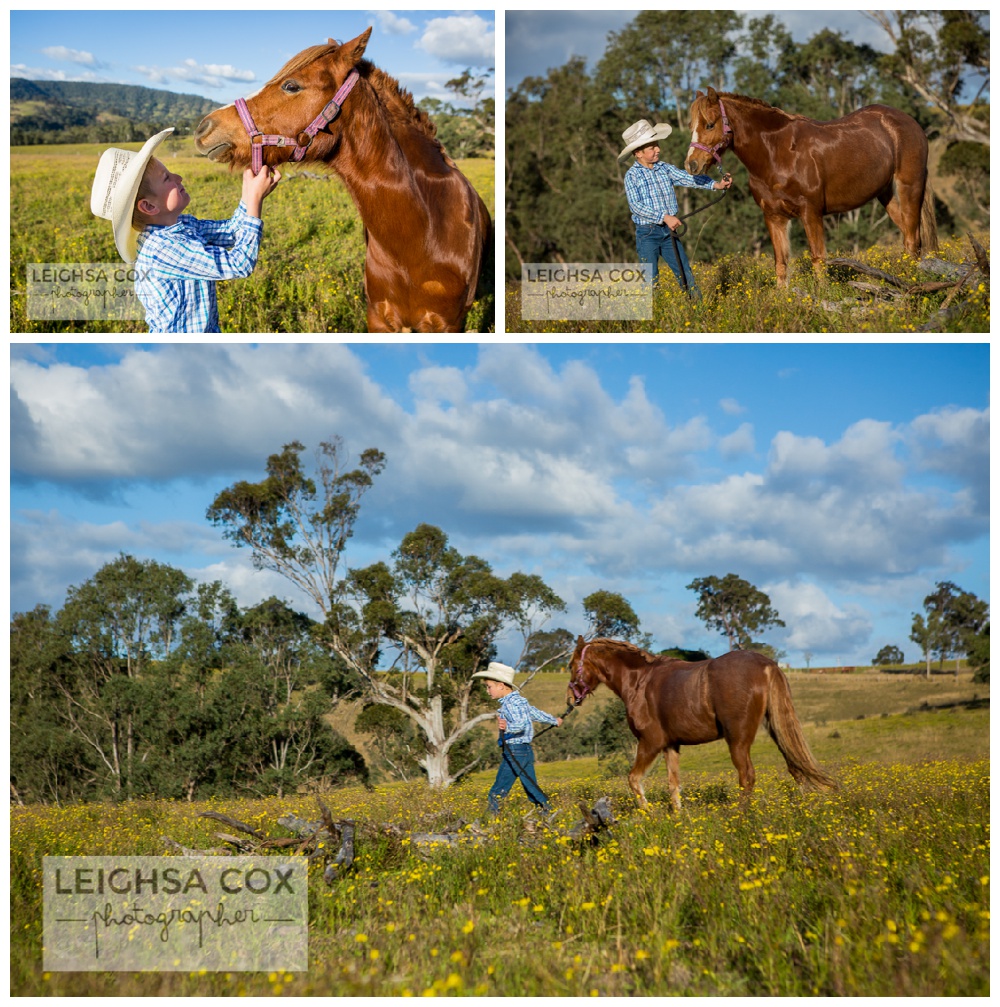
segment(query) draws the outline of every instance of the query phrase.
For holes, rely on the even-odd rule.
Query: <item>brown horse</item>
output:
[[[340,176],[361,214],[366,240],[365,285],[369,331],[461,331],[476,294],[477,284],[492,247],[492,222],[484,202],[442,147],[433,124],[395,80],[363,58],[372,28],[350,42],[312,46],[291,59],[261,90],[244,101],[215,111],[201,121],[194,136],[197,150],[240,171],[252,165],[252,146],[264,164],[279,165],[291,159],[326,163]],[[256,128],[252,144],[245,114]]]
[[[709,89],[706,96],[700,90],[691,107],[692,138],[684,166],[691,174],[702,174],[730,148],[748,170],[750,192],[762,211],[773,246],[778,284],[785,285],[790,248],[788,233],[792,218],[801,218],[817,276],[823,273],[825,254],[823,215],[850,211],[877,197],[903,235],[905,250],[915,257],[938,248],[932,196],[927,169],[928,143],[923,130],[911,116],[885,105],[871,105],[826,123],[782,111],[759,99]]]
[[[656,657],[627,642],[599,637],[587,643],[579,636],[571,661],[571,678],[566,700],[577,707],[599,684],[605,684],[623,700],[630,729],[639,741],[635,760],[627,780],[641,807],[648,806],[641,781],[660,752],[665,755],[672,806],[680,810],[679,757],[681,745],[697,745],[725,738],[745,797],[753,790],[756,776],[749,752],[762,720],[785,760],[789,772],[800,785],[820,789],[836,789],[836,783],[817,765],[805,741],[793,705],[786,677],[773,661],[755,652],[734,651],[718,658],[698,662]]]

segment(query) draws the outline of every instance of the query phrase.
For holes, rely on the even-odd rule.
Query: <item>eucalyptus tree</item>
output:
[[[882,63],[884,69],[919,98],[920,102],[936,110],[944,120],[943,134],[951,141],[963,140],[990,145],[989,102],[981,103],[982,95],[989,92],[990,40],[987,10],[953,10],[941,11],[897,10],[866,12],[884,31],[894,46],[894,52],[885,56]],[[978,88],[971,97],[966,93],[970,85]]]
[[[711,576],[695,579],[686,587],[698,594],[697,617],[706,623],[707,627],[725,635],[731,650],[752,648],[754,634],[771,626],[781,626],[785,625],[771,605],[768,595],[737,575],[730,573],[723,577]]]
[[[59,631],[65,635],[73,655],[72,675],[57,679],[63,700],[62,712],[69,729],[89,747],[101,767],[109,790],[116,796],[132,796],[150,747],[144,726],[158,714],[160,683],[152,672],[156,661],[168,658],[176,642],[177,632],[188,606],[193,582],[184,572],[152,560],[141,561],[123,553],[78,587],[71,587],[58,618]]]
[[[506,579],[495,575],[490,565],[479,557],[460,555],[440,529],[424,524],[405,536],[391,558],[360,569],[348,569],[344,552],[357,520],[361,500],[386,462],[377,449],[365,450],[356,469],[347,469],[340,438],[321,443],[316,466],[318,480],[308,475],[302,461],[303,445],[294,441],[267,459],[267,475],[260,483],[240,482],[218,494],[207,515],[235,545],[251,548],[255,567],[276,571],[307,594],[322,615],[316,635],[358,680],[365,700],[394,708],[407,717],[419,732],[424,750],[417,759],[433,787],[446,787],[471,768],[469,763],[453,771],[449,759],[458,742],[494,713],[477,711],[471,675],[494,655],[497,642],[506,632],[520,633],[523,642],[563,603],[539,578],[517,573]],[[388,651],[395,652],[391,675],[386,670]]]

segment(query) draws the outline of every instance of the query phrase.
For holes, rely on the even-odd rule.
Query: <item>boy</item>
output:
[[[618,157],[619,163],[631,155],[636,159],[625,175],[624,184],[633,222],[636,227],[636,244],[639,261],[651,263],[653,283],[657,281],[660,256],[664,259],[689,297],[699,300],[700,294],[683,246],[672,232],[682,223],[677,214],[679,209],[674,187],[678,185],[705,189],[728,189],[732,180],[727,174],[721,182],[715,182],[707,175],[692,176],[688,172],[660,160],[659,142],[669,136],[673,127],[665,123],[650,124],[648,120],[639,120],[622,133],[626,145]]]
[[[535,708],[514,687],[514,669],[499,662],[490,662],[486,671],[474,673],[473,678],[483,678],[490,697],[501,702],[498,714],[499,742],[501,749],[501,762],[496,779],[487,797],[491,814],[499,814],[499,801],[509,793],[516,779],[520,779],[529,800],[548,812],[548,798],[540,788],[535,777],[533,750],[531,746],[534,731],[532,721],[537,721],[558,726],[562,725],[562,718],[553,716]]]
[[[135,263],[137,296],[145,308],[150,332],[220,332],[215,285],[218,280],[248,277],[256,265],[262,232],[262,203],[282,179],[279,171],[266,167],[255,176],[250,169],[244,172],[241,202],[231,219],[220,221],[204,221],[183,213],[191,200],[180,176],[169,171],[152,153],[173,128],[166,129],[147,141],[138,153],[112,147],[102,154],[93,185],[91,207],[96,216],[111,220],[117,249],[126,263]]]

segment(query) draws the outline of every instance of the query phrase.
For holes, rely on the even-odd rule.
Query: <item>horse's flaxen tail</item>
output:
[[[934,199],[929,172],[925,184],[924,194],[921,209],[920,237],[921,255],[937,251],[939,246],[934,209]]]
[[[822,770],[816,762],[803,735],[799,721],[793,705],[787,679],[777,665],[770,667],[768,700],[765,722],[768,731],[786,761],[790,773],[800,785],[820,790],[837,790],[837,782]]]

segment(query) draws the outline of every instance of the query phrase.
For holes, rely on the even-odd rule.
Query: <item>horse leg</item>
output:
[[[790,254],[789,230],[791,221],[787,218],[771,215],[765,215],[765,220],[773,246],[777,281],[778,286],[785,286],[787,282],[787,265]]]
[[[681,806],[679,776],[679,748],[673,747],[668,747],[664,754],[668,777],[668,784],[672,807],[675,811],[679,812]]]
[[[637,747],[636,755],[633,766],[628,775],[628,783],[635,796],[640,807],[647,808],[648,803],[645,797],[642,780],[659,753],[659,748],[641,738]]]
[[[748,740],[738,739],[729,739],[729,746],[731,759],[737,771],[741,790],[741,804],[745,804],[754,788],[756,776],[754,767],[750,757],[752,738]]]
[[[801,219],[805,232],[811,255],[814,273],[817,279],[822,279],[825,272],[825,237],[822,214],[816,212],[812,210],[807,210],[802,215]]]
[[[901,232],[906,251],[918,258],[921,249],[920,236],[920,224],[924,185],[902,183],[897,176],[884,191],[878,194],[878,198],[885,208],[890,218]]]

